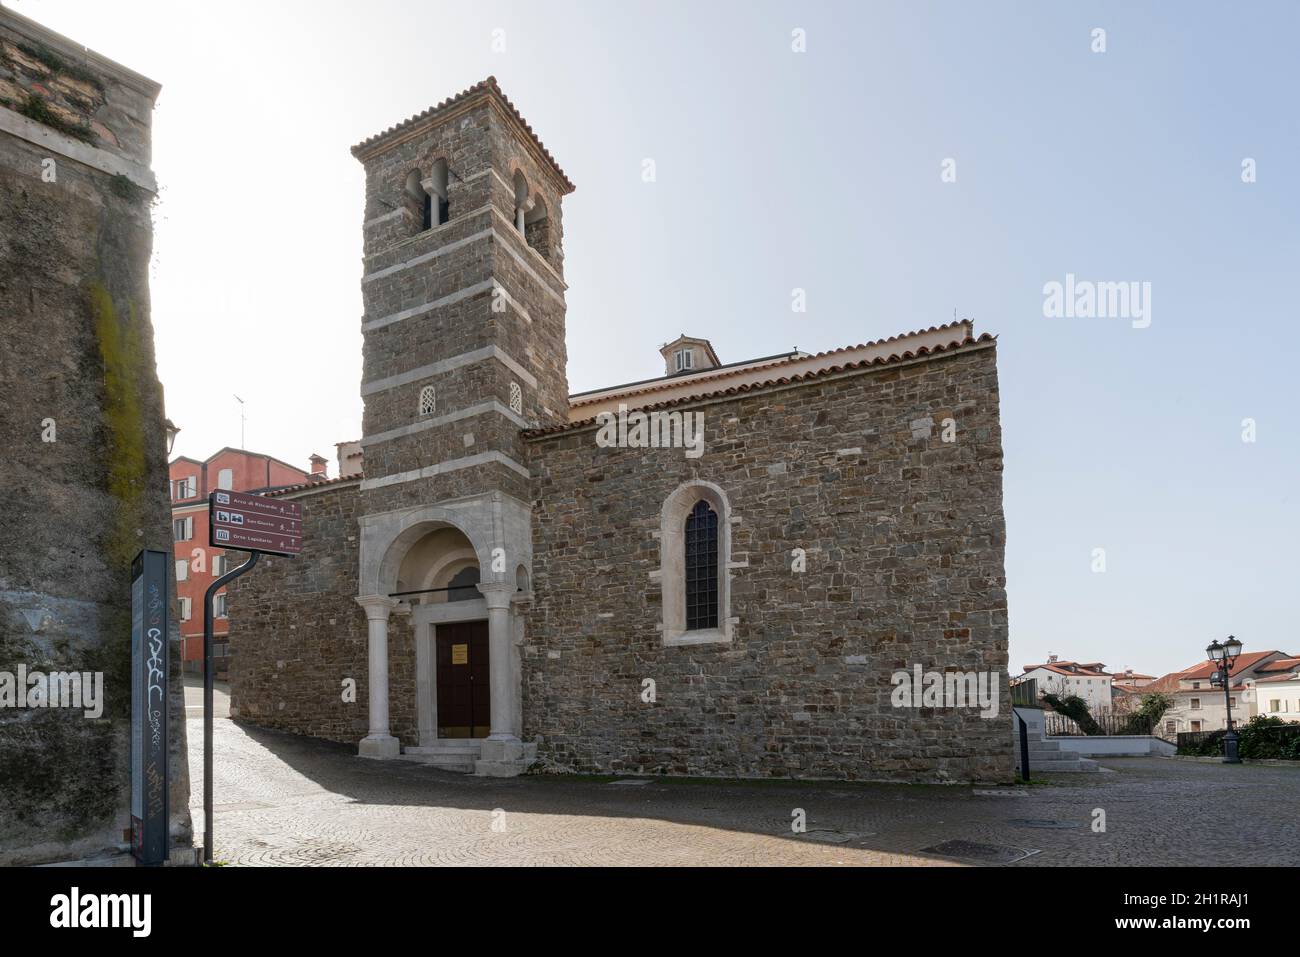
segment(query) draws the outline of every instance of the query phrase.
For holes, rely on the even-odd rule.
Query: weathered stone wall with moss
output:
[[[141,548],[171,549],[163,402],[155,364],[147,282],[152,238],[148,134],[156,85],[0,9],[0,389],[0,433],[6,446],[0,461],[0,672],[103,672],[103,716],[89,719],[77,709],[0,707],[0,864],[79,858],[123,849],[129,821],[130,563]],[[173,627],[171,722],[173,835],[189,840],[188,783],[178,634]]]

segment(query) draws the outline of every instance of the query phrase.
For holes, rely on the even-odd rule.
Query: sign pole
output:
[[[260,553],[253,550],[246,562],[214,581],[206,591],[204,601],[204,806],[205,823],[204,844],[204,865],[213,864],[213,748],[214,676],[212,648],[213,640],[213,602],[217,591],[255,566]]]
[[[215,490],[209,496],[209,543],[213,548],[249,552],[248,561],[217,579],[208,587],[204,600],[204,811],[205,817],[204,864],[213,864],[213,669],[212,654],[214,597],[220,588],[253,568],[262,553],[287,557],[297,556],[302,549],[302,513],[299,504],[232,490]]]

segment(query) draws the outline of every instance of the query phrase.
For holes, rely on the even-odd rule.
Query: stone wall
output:
[[[0,370],[0,433],[6,444],[0,467],[0,670],[103,672],[105,700],[102,717],[88,720],[79,709],[0,709],[0,864],[77,858],[123,848],[129,823],[130,563],[142,547],[172,552],[162,391],[155,370],[148,283],[151,246],[149,134],[157,85],[7,10],[0,9]],[[175,841],[189,841],[189,794],[179,633],[172,615],[170,722],[172,826]]]
[[[294,496],[303,511],[304,542],[301,554],[293,558],[262,557],[257,567],[229,585],[232,718],[264,727],[354,744],[368,732],[368,658],[366,617],[356,600],[359,562],[358,485],[353,481]],[[390,671],[390,710],[394,734],[410,745],[416,742],[414,643],[408,619],[392,616],[389,631]],[[355,680],[355,701],[344,700],[344,681]]]
[[[529,465],[534,477],[533,602],[523,652],[524,736],[541,739],[540,755],[552,769],[574,771],[902,780],[1010,780],[1013,767],[1006,725],[1007,612],[1003,559],[1002,466],[995,347],[981,344],[948,356],[844,375],[699,406],[705,417],[705,455],[689,460],[680,449],[598,449],[593,428],[532,439]],[[701,479],[722,487],[732,508],[732,615],[737,618],[732,643],[664,648],[660,632],[659,542],[661,504],[680,484]],[[999,718],[983,719],[974,710],[893,708],[891,674],[919,663],[927,670],[990,671],[999,676]],[[806,551],[806,572],[791,571],[795,548]],[[955,442],[942,441],[943,418],[956,422]],[[643,679],[655,681],[656,701],[642,699]]]

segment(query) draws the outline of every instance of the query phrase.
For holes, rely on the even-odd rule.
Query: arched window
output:
[[[686,518],[684,536],[684,575],[686,626],[687,632],[708,629],[716,629],[718,625],[718,516],[706,500],[700,499]]]
[[[514,412],[521,415],[523,410],[522,395],[522,390],[517,382],[513,381],[510,383],[509,396],[509,407]]]
[[[420,417],[431,415],[434,413],[436,407],[435,400],[435,388],[431,385],[427,385],[422,388],[419,395],[418,412]]]
[[[427,230],[431,227],[433,214],[432,197],[423,184],[419,170],[411,170],[407,176],[405,187],[406,193],[421,223],[420,230]]]
[[[447,601],[451,602],[472,600],[482,597],[476,586],[480,583],[480,572],[478,566],[468,566],[455,574],[448,583]]]
[[[436,202],[436,224],[441,225],[449,221],[448,167],[445,159],[439,159],[434,162],[428,191]]]
[[[533,204],[529,198],[529,187],[521,171],[516,170],[513,177],[513,183],[515,206],[515,225],[520,235],[526,235],[526,216]]]
[[[549,258],[550,238],[550,223],[546,205],[538,195],[534,195],[530,208],[525,214],[524,234],[527,245],[545,258]]]
[[[660,568],[650,576],[659,581],[662,592],[662,633],[665,646],[731,642],[734,622],[730,615],[730,570],[731,520],[728,500],[721,488],[711,483],[697,480],[681,485],[666,499],[661,512],[660,533]]]

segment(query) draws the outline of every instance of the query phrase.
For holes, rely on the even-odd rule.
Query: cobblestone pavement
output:
[[[1217,864],[1224,846],[1249,846],[1253,864],[1295,865],[1300,844],[1300,768],[1195,763],[1153,758],[1107,759],[1111,773],[1060,775],[1028,789],[778,782],[637,781],[548,776],[487,780],[403,762],[360,759],[349,747],[242,726],[227,719],[215,721],[215,857],[227,863],[249,865],[944,865],[1008,863],[1012,866]],[[997,847],[1001,858],[951,857],[923,850],[952,840]],[[202,722],[189,720],[191,762],[201,762]],[[196,838],[202,840],[202,774],[192,791]],[[796,808],[806,812],[807,832],[796,836],[790,827]],[[1094,808],[1105,811],[1105,833],[1093,832]],[[951,854],[976,854],[981,849],[969,845],[944,848]]]

